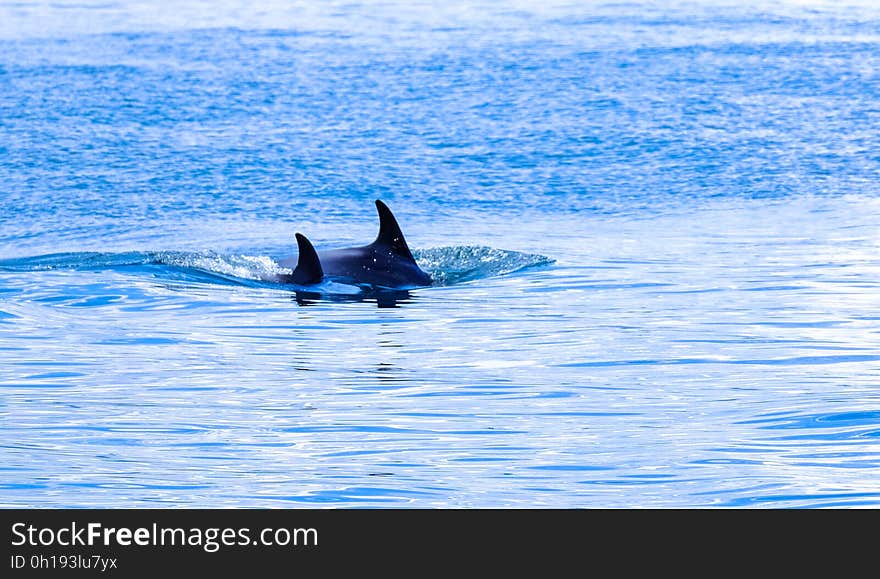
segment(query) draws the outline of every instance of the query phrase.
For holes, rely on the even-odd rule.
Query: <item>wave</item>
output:
[[[111,270],[128,271],[135,274],[142,273],[160,279],[201,283],[255,287],[288,287],[274,280],[278,274],[290,272],[269,255],[225,254],[214,252],[151,251],[116,253],[93,252],[59,253],[4,260],[0,260],[0,271],[15,272],[32,272],[56,270]],[[480,246],[455,246],[415,250],[413,254],[420,267],[432,276],[435,286],[445,286],[510,274],[530,268],[551,264],[554,260],[545,256]],[[329,280],[316,288],[308,289],[322,293],[351,293],[352,287]]]
[[[413,252],[415,258],[420,267],[431,275],[435,285],[449,285],[510,274],[527,269],[552,264],[555,260],[541,255],[499,249],[483,246],[455,246],[418,250]]]

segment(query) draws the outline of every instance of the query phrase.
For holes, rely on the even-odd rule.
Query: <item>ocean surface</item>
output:
[[[867,2],[577,2],[551,1],[181,2],[126,0],[27,2],[0,0],[0,507],[880,507],[880,6]],[[391,206],[420,265],[435,278],[434,286],[393,292],[335,281],[304,289],[273,283],[278,260],[296,254],[294,232],[303,232],[321,249],[367,244],[377,235],[376,198]]]

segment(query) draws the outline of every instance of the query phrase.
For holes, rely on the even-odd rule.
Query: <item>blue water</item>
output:
[[[869,2],[537,2],[281,2],[153,3],[134,1],[0,2],[0,505],[22,507],[879,507],[880,489],[880,9]],[[438,281],[433,287],[393,292],[336,283],[306,292],[267,281],[303,231],[320,249],[368,243],[376,235],[375,198],[392,207],[419,262]]]

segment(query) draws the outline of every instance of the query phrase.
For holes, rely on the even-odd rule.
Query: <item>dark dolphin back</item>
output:
[[[363,283],[385,288],[403,288],[432,285],[431,277],[418,266],[406,242],[400,227],[390,209],[380,200],[375,200],[380,222],[378,237],[368,246],[322,251],[319,255],[307,238],[297,232],[298,257],[292,274],[282,274],[277,277],[280,281],[302,285],[319,284],[325,276],[347,278],[357,283]],[[291,259],[281,263],[287,267],[293,264]]]

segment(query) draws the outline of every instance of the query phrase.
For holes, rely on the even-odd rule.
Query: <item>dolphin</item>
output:
[[[366,284],[378,287],[395,289],[430,286],[432,282],[431,277],[419,268],[413,257],[395,217],[385,203],[380,200],[375,201],[379,216],[379,234],[371,244],[361,247],[330,250],[318,252],[307,238],[299,232],[295,234],[298,247],[298,257],[278,261],[280,266],[294,269],[291,273],[276,276],[279,282],[304,286],[318,284],[327,277],[340,278],[359,284]]]

